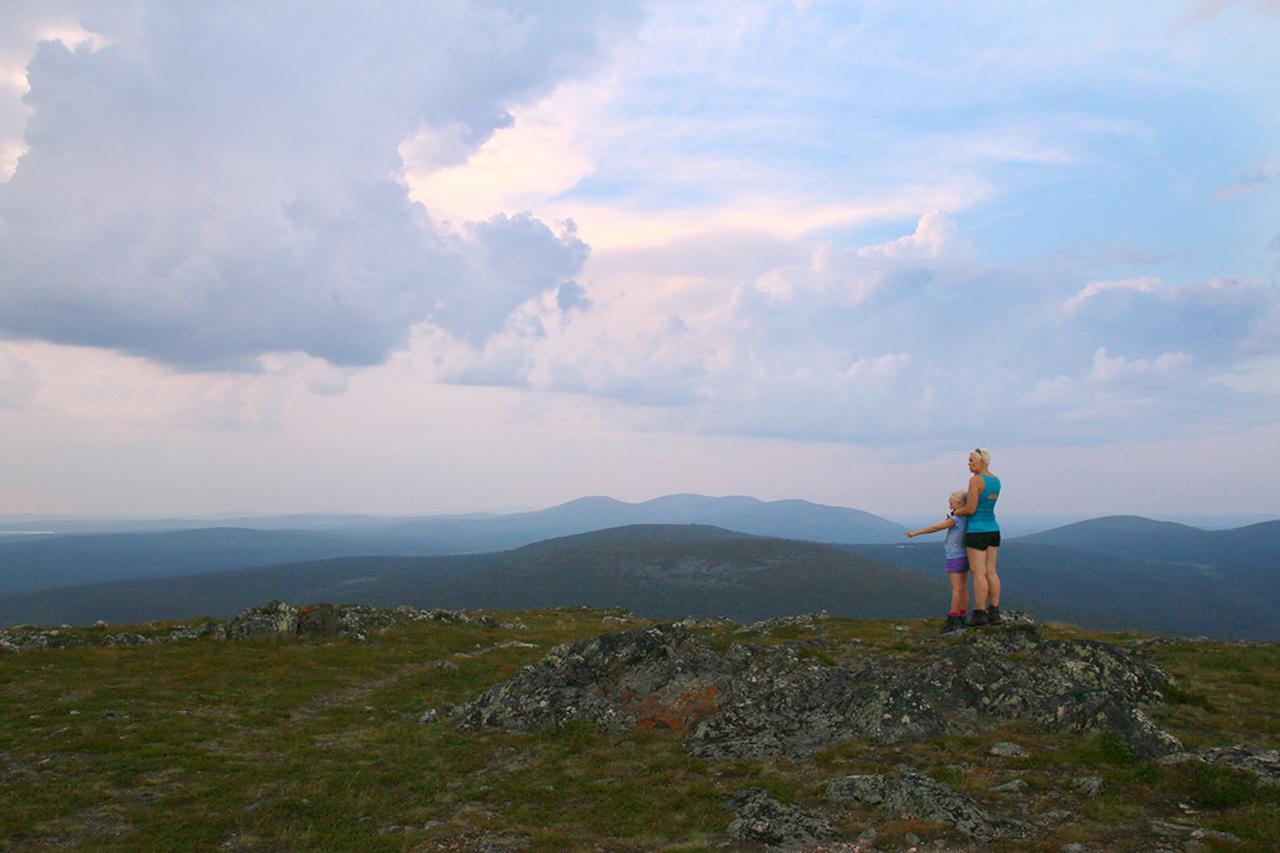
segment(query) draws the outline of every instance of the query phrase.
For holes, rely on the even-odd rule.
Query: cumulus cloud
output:
[[[587,250],[569,227],[558,232],[527,215],[499,216],[445,228],[410,198],[399,178],[401,142],[424,136],[435,139],[434,161],[440,168],[458,161],[511,121],[510,110],[598,62],[600,43],[630,14],[618,4],[464,3],[372,10],[354,6],[312,15],[306,7],[288,4],[139,5],[135,39],[95,42],[42,41],[27,65],[26,152],[10,180],[0,186],[0,331],[16,337],[113,348],[184,368],[259,368],[263,353],[297,350],[342,366],[380,363],[424,319],[473,344],[496,332],[518,305],[572,284]]]
[[[676,268],[650,258],[651,276],[612,290],[594,282],[584,287],[594,304],[590,313],[566,312],[551,299],[526,304],[524,326],[514,322],[482,347],[453,346],[437,377],[448,382],[512,385],[538,391],[567,392],[609,402],[612,414],[634,428],[884,444],[954,442],[980,435],[992,441],[1106,441],[1121,434],[1170,435],[1208,417],[1245,416],[1259,401],[1220,381],[1223,374],[1245,360],[1280,355],[1280,293],[1268,282],[1237,277],[1176,286],[1154,277],[1113,280],[1044,279],[1033,271],[984,265],[954,221],[928,213],[901,237],[846,249],[824,243],[804,261],[764,267],[752,276],[739,265],[745,253],[727,243],[699,261],[675,247]],[[531,317],[538,317],[537,335],[527,331]]]

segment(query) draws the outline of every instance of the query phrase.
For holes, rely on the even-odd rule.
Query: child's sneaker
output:
[[[1003,620],[1000,615],[999,607],[995,605],[990,605],[987,610],[987,623],[992,625],[1001,624]]]
[[[944,625],[941,630],[941,633],[949,633],[964,628],[964,617],[957,615],[948,615]]]
[[[974,609],[970,615],[967,626],[972,627],[984,626],[988,624],[988,617],[986,611],[981,609]]]

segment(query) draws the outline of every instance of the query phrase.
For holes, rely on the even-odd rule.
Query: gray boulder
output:
[[[729,838],[784,847],[803,847],[822,841],[836,839],[838,835],[831,823],[823,816],[810,813],[799,807],[779,801],[760,788],[750,788],[735,792],[732,796],[735,816],[726,829]]]
[[[1197,762],[1234,769],[1253,775],[1261,786],[1273,788],[1280,787],[1280,751],[1263,749],[1249,745],[1241,744],[1229,746],[1213,747],[1190,752],[1179,752],[1163,757],[1160,762],[1167,764]]]
[[[846,776],[832,780],[828,785],[826,794],[829,799],[879,805],[898,817],[947,824],[976,840],[988,840],[995,836],[996,830],[988,816],[971,800],[929,777],[914,773],[904,773],[895,777],[879,774]]]
[[[298,633],[299,616],[298,609],[278,600],[273,600],[262,606],[246,609],[227,623],[226,632],[228,640],[249,640],[273,637],[280,638]]]

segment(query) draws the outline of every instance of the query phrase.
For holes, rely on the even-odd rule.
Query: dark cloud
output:
[[[376,364],[403,341],[412,325],[425,319],[473,343],[492,335],[524,301],[572,282],[588,251],[570,230],[558,234],[525,214],[445,229],[432,221],[395,178],[401,166],[396,147],[418,129],[449,128],[456,161],[511,121],[507,108],[536,96],[595,62],[602,39],[627,16],[617,4],[475,3],[356,5],[336,9],[286,2],[266,4],[147,4],[135,38],[99,48],[43,42],[28,65],[27,153],[9,183],[0,185],[0,331],[16,337],[114,348],[185,368],[248,368],[265,351],[299,350],[341,365]]]

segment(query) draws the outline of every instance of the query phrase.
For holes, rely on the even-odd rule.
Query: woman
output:
[[[994,511],[1001,489],[1001,481],[989,471],[990,452],[979,448],[969,453],[968,466],[971,473],[965,505],[954,512],[959,516],[969,516],[964,542],[974,589],[974,606],[968,624],[974,626],[1001,623],[999,608],[1001,586],[996,567],[1000,540],[1000,530]]]

